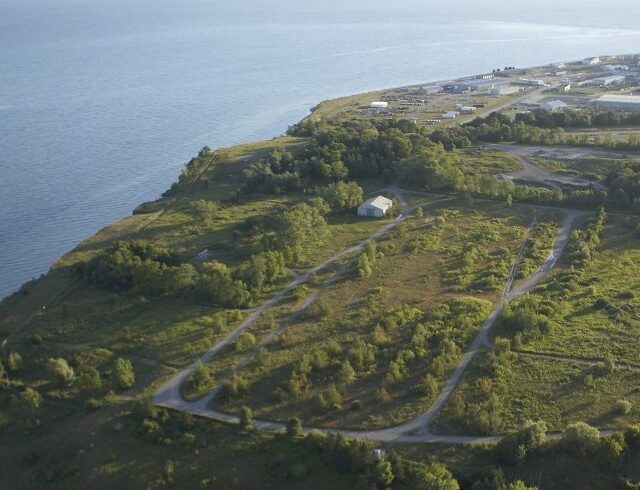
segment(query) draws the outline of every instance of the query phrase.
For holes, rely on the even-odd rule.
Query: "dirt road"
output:
[[[434,434],[430,431],[430,425],[436,416],[444,406],[460,382],[468,366],[477,354],[490,346],[488,332],[502,311],[505,304],[531,290],[542,281],[553,268],[566,246],[574,220],[578,217],[588,213],[584,211],[562,209],[566,216],[558,231],[551,251],[544,264],[532,275],[512,289],[515,267],[513,267],[509,279],[506,283],[503,298],[486,319],[466,353],[462,357],[458,366],[449,377],[436,401],[424,413],[412,420],[397,426],[375,430],[330,430],[348,437],[360,439],[377,440],[383,442],[409,442],[462,444],[472,442],[488,442],[500,440],[500,436],[488,436],[484,437]],[[335,255],[312,269],[299,275],[284,288],[261,306],[257,308],[239,325],[222,340],[200,358],[203,363],[209,361],[224,347],[235,340],[240,333],[255,322],[260,315],[280,301],[289,291],[306,281],[312,272],[317,272],[338,259],[361,250],[369,239],[377,238],[391,230],[406,218],[406,210],[394,222],[387,224],[366,240],[351,248]],[[194,365],[191,365],[160,388],[154,397],[154,404],[227,423],[238,424],[240,420],[237,416],[214,410],[209,405],[218,393],[219,388],[196,402],[188,402],[180,396],[180,386],[192,372]],[[264,420],[254,420],[255,426],[260,429],[281,431],[285,429],[284,423]],[[395,187],[391,189],[406,206],[400,190]],[[313,300],[313,296],[306,300],[303,308],[309,305]],[[316,427],[305,427],[305,432]]]

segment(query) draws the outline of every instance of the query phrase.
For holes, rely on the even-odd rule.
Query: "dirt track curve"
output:
[[[553,268],[566,246],[575,217],[589,213],[584,211],[565,209],[558,209],[566,214],[558,231],[551,251],[545,262],[539,269],[513,289],[513,275],[516,269],[515,264],[506,283],[502,298],[484,322],[469,348],[447,380],[440,394],[429,409],[414,419],[393,427],[371,430],[324,429],[320,427],[305,426],[304,430],[318,429],[341,434],[352,438],[374,440],[385,442],[422,442],[427,443],[438,442],[454,444],[497,441],[501,436],[469,436],[433,434],[430,430],[431,423],[457,387],[465,371],[475,356],[484,349],[491,347],[488,332],[502,311],[505,304],[526,293],[540,283]],[[362,242],[332,257],[310,270],[299,275],[265,303],[251,312],[249,316],[222,340],[200,357],[200,361],[205,362],[210,361],[221,349],[235,340],[241,332],[250,326],[266,311],[275,305],[290,291],[307,280],[311,272],[317,272],[340,259],[355,254],[363,248],[368,240],[378,238],[391,230],[404,220],[412,208],[408,207],[399,189],[394,186],[387,189],[396,195],[403,208],[403,212],[396,220],[386,225]],[[156,405],[227,423],[238,424],[240,420],[237,416],[215,410],[210,407],[212,401],[219,392],[219,387],[198,401],[190,402],[183,399],[180,394],[180,387],[193,370],[195,365],[190,365],[158,389],[152,400]],[[254,424],[258,429],[281,431],[285,429],[285,423],[263,420],[254,420]],[[315,295],[306,301],[302,308],[309,306]]]

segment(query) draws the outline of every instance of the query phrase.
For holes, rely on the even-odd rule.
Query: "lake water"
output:
[[[176,179],[182,165],[204,145],[215,147],[276,136],[308,113],[308,109],[323,99],[374,89],[473,74],[508,65],[525,66],[602,54],[640,52],[640,5],[637,0],[597,2],[540,0],[521,5],[512,0],[474,1],[353,0],[313,2],[283,0],[185,1],[139,0],[0,0],[0,298],[19,287],[21,283],[46,271],[56,258],[113,220],[128,214],[139,203],[156,198]]]

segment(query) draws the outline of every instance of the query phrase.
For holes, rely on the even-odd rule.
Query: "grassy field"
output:
[[[471,433],[503,433],[516,430],[530,420],[542,420],[546,422],[550,430],[561,431],[570,423],[583,421],[600,428],[622,428],[629,424],[640,422],[640,388],[637,371],[619,368],[609,372],[601,367],[554,359],[535,358],[524,355],[512,355],[511,359],[496,366],[494,360],[485,354],[474,361],[449,403],[434,422],[434,427],[438,432],[466,434]],[[632,407],[629,413],[621,413],[616,405],[619,400],[628,400]],[[486,416],[488,423],[483,423]]]
[[[436,430],[448,433],[499,433],[517,428],[528,420],[544,420],[552,429],[561,430],[569,423],[583,421],[599,427],[617,428],[640,421],[640,386],[635,368],[629,369],[625,367],[638,365],[638,308],[636,296],[639,285],[635,280],[638,251],[637,218],[613,215],[607,218],[597,250],[591,259],[581,264],[572,263],[565,256],[560,269],[544,284],[515,303],[536,304],[535,312],[546,314],[550,321],[544,334],[526,335],[518,338],[504,325],[499,322],[493,334],[511,339],[513,348],[522,354],[485,354],[474,361],[462,382],[434,424]],[[622,413],[618,403],[621,399],[631,402],[630,412]]]
[[[444,378],[475,333],[498,296],[533,212],[512,211],[502,205],[477,203],[472,211],[443,202],[425,207],[425,217],[413,219],[379,242],[377,248],[378,257],[371,276],[359,277],[353,268],[344,279],[320,290],[317,302],[327,313],[300,314],[296,317],[276,316],[272,324],[288,326],[275,341],[267,345],[239,374],[249,391],[239,396],[221,397],[215,401],[217,407],[234,413],[244,404],[253,408],[257,417],[284,420],[291,416],[300,416],[307,424],[337,427],[382,427],[410,419],[427,408]],[[229,358],[239,361],[237,352],[228,349],[227,354],[211,362],[212,370],[229,369]],[[343,360],[348,358],[356,378],[345,382]],[[394,363],[402,365],[400,376],[390,376]],[[470,248],[468,238],[476,245]],[[487,270],[486,262],[494,264]]]
[[[572,279],[566,275],[556,274],[534,294],[544,300],[561,303],[563,312],[556,318],[552,333],[526,343],[522,348],[534,352],[551,352],[569,356],[593,358],[603,360],[609,358],[622,362],[640,363],[640,345],[637,329],[640,324],[640,284],[638,280],[640,257],[640,237],[636,230],[638,218],[612,215],[608,217],[598,251],[582,270],[580,277]],[[498,331],[500,335],[509,333]]]
[[[75,269],[121,240],[141,239],[175,252],[183,262],[196,264],[201,251],[235,271],[262,248],[284,212],[316,195],[314,190],[266,194],[242,191],[246,168],[278,147],[297,155],[307,142],[304,138],[285,138],[205,152],[185,168],[177,184],[159,200],[139,206],[133,215],[110,225],[61,258],[47,275],[28,284],[0,304],[0,339],[6,339],[2,354],[7,371],[0,394],[0,461],[0,488],[159,488],[173,485],[188,488],[355,488],[359,482],[323,462],[315,452],[276,435],[252,433],[147,407],[142,416],[137,402],[151,395],[157,387],[224,338],[250,312],[303,271],[365,240],[393,219],[361,219],[352,212],[327,214],[328,233],[301,250],[301,257],[273,282],[260,287],[241,309],[217,307],[186,293],[150,294],[111,291],[82,279]],[[212,377],[199,387],[184,384],[182,395],[194,401],[225,381],[214,407],[234,413],[247,404],[258,418],[284,420],[296,415],[308,426],[378,429],[406,421],[427,410],[496,302],[522,244],[524,254],[516,278],[524,278],[544,262],[554,239],[560,215],[525,206],[407,191],[406,198],[415,213],[362,252],[340,258],[286,296],[205,366]],[[513,352],[479,355],[436,423],[435,429],[449,433],[498,433],[520,427],[527,419],[543,419],[555,430],[577,419],[608,428],[640,421],[637,370],[615,368],[615,363],[640,365],[638,277],[638,218],[609,216],[597,253],[576,272],[577,265],[561,260],[562,270],[522,301],[533,301],[545,313],[553,302],[553,326],[546,334],[517,340],[513,332],[498,329],[495,333],[513,340]],[[408,448],[403,454],[420,461],[433,456],[447,460],[464,479],[492,459],[486,448]],[[520,162],[505,153],[474,149],[456,151],[457,164],[464,175],[485,176],[517,170]],[[313,116],[340,117],[380,96],[376,93],[321,104]],[[211,219],[199,219],[192,203],[198,200],[214,200],[220,203]],[[73,382],[54,377],[51,360],[64,358],[73,370]],[[536,357],[525,353],[568,356],[583,360],[613,360],[614,367]],[[117,367],[128,360],[136,376],[130,387],[118,385]],[[388,183],[374,180],[360,182],[366,195],[377,195]],[[27,387],[36,389],[42,397],[38,406],[30,406]],[[531,483],[534,474],[529,469],[507,471],[510,478],[522,475]],[[585,172],[602,172],[603,162],[585,162]],[[632,404],[628,413],[619,413],[622,398]],[[543,455],[531,467],[543,465]]]

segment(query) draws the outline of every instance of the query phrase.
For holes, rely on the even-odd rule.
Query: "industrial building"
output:
[[[388,102],[384,101],[375,101],[370,104],[371,109],[372,108],[377,109],[384,109],[388,108]]]
[[[596,65],[600,64],[600,60],[601,61],[599,57],[595,57],[591,58],[588,58],[583,61],[583,64],[586,65]]]
[[[433,95],[441,92],[445,89],[440,85],[432,85],[428,86],[424,86],[420,87],[417,91],[418,92],[425,95]]]
[[[554,111],[563,109],[569,106],[564,102],[560,100],[555,100],[541,104],[540,108],[550,111]]]
[[[544,86],[545,84],[543,80],[535,79],[520,79],[517,83],[521,85],[532,86]]]
[[[592,101],[593,107],[597,109],[613,109],[629,111],[640,111],[640,96],[639,96],[608,94],[600,97]]]
[[[495,80],[491,79],[474,79],[462,81],[452,82],[445,85],[444,86],[445,91],[458,93],[463,92],[475,92],[487,90],[495,84]]]
[[[601,77],[592,79],[587,81],[587,85],[598,86],[602,86],[619,85],[625,83],[626,79],[626,75],[613,75],[611,76]]]
[[[520,91],[520,88],[515,86],[493,86],[488,89],[487,93],[490,95],[506,95],[516,93]]]

